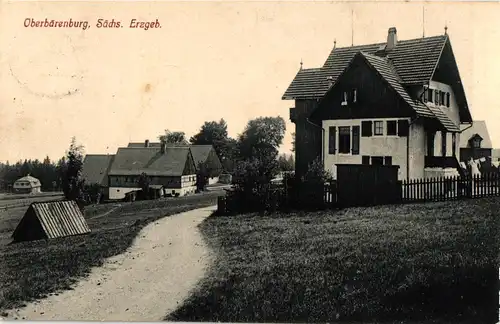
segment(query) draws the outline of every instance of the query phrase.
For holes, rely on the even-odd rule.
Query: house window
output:
[[[374,135],[383,135],[383,121],[375,121],[374,124]]]
[[[481,139],[478,137],[476,137],[472,139],[471,144],[472,148],[480,148],[481,146]]]
[[[387,135],[397,135],[397,121],[393,120],[391,121],[387,121]]]
[[[392,165],[392,157],[390,156],[385,156],[384,159],[384,165],[388,165],[388,166]]]
[[[450,93],[446,93],[446,106],[449,107],[450,107]]]
[[[452,133],[452,155],[455,156],[456,154],[456,133]]]
[[[440,91],[438,90],[434,90],[434,102],[437,106],[439,103],[439,96],[440,98],[439,93]]]
[[[362,137],[371,137],[372,135],[372,121],[362,121],[361,125]]]
[[[403,137],[409,136],[409,130],[410,124],[409,126],[409,121],[405,119],[401,120],[398,120],[398,127],[397,125],[398,136]]]
[[[444,107],[445,103],[445,92],[440,92],[440,105],[443,105]]]
[[[356,103],[357,101],[357,89],[353,89],[352,92],[352,99],[353,103]]]
[[[352,154],[355,155],[359,154],[360,136],[360,126],[353,126],[352,129]]]
[[[433,102],[433,96],[434,90],[429,88],[427,91],[427,101],[429,102]]]
[[[435,134],[434,132],[430,132],[428,133],[427,134],[427,156],[434,156],[434,142]]]
[[[373,156],[375,157],[371,157],[371,164],[374,165],[384,165],[384,159],[383,157],[379,157]]]
[[[339,127],[339,153],[350,153],[350,144],[351,146],[350,139],[351,136],[350,131],[350,127]]]
[[[370,163],[370,156],[362,156],[362,164],[365,165],[369,165]]]
[[[343,92],[343,100],[341,104],[342,105],[347,105],[348,98],[348,94],[347,92]]]
[[[441,143],[442,143],[441,148],[443,158],[445,155],[446,157],[447,145],[447,133],[444,131],[442,131],[441,134],[442,134],[442,138]]]
[[[329,131],[328,150],[329,154],[335,154],[336,148],[336,128],[335,126],[331,126],[330,128],[329,126]]]

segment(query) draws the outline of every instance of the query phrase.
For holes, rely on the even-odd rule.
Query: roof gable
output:
[[[482,138],[481,147],[484,148],[492,148],[492,144],[487,127],[486,122],[484,121],[473,121],[472,126],[467,126],[463,127],[462,132],[460,135],[460,147],[465,148],[469,147],[469,142],[473,137],[477,135]]]
[[[107,175],[114,159],[115,155],[107,155],[86,155],[83,163],[82,174],[83,178],[87,184],[94,184],[96,183],[102,186],[108,186],[108,179]]]
[[[401,80],[401,83],[407,85],[427,83],[431,78],[442,51],[447,39],[446,35],[416,39],[398,41],[396,47],[389,52],[387,57],[395,69]],[[330,81],[326,78],[330,77],[334,83],[338,77],[349,63],[356,53],[361,52],[373,55],[386,45],[383,42],[377,44],[364,45],[338,48],[334,48],[321,68],[313,69],[303,69],[299,71],[283,96],[283,99],[313,99],[322,97],[330,87]]]

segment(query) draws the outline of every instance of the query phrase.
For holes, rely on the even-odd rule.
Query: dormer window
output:
[[[438,105],[439,103],[439,96],[440,98],[439,93],[441,91],[437,90],[434,90],[434,101],[435,105]]]
[[[446,93],[446,106],[449,107],[450,107],[450,93],[448,93],[450,92]]]
[[[433,96],[434,90],[429,88],[428,90],[427,88],[427,102],[433,102]]]
[[[445,103],[445,92],[441,91],[440,92],[440,105],[443,105],[444,107]]]
[[[478,134],[474,134],[469,140],[469,146],[472,148],[480,148],[481,146],[482,137]]]

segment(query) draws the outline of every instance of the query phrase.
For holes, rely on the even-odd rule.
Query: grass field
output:
[[[498,319],[498,226],[500,218],[500,198],[481,199],[450,202],[358,208],[324,212],[268,215],[212,216],[201,224],[203,235],[218,256],[209,274],[187,301],[165,319],[174,321],[247,322],[351,322],[355,321],[393,323],[400,320],[413,323],[445,322],[450,323],[495,323]]]
[[[9,209],[8,211],[0,211],[0,287],[0,312],[13,308],[22,306],[26,302],[41,298],[51,293],[56,293],[62,290],[71,289],[71,285],[80,278],[88,274],[92,267],[101,265],[106,258],[123,253],[132,243],[135,237],[144,226],[165,216],[216,204],[217,197],[221,192],[214,192],[185,197],[148,201],[139,201],[132,203],[108,204],[87,207],[84,213],[92,233],[86,235],[69,237],[46,241],[27,242],[7,245],[10,240],[9,236],[25,212],[26,208]]]

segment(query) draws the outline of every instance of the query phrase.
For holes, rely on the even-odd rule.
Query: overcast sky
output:
[[[399,39],[421,38],[425,26],[425,36],[442,35],[446,23],[465,89],[467,98],[474,119],[486,120],[494,146],[500,147],[500,107],[497,99],[500,87],[500,66],[498,58],[500,3],[434,3],[390,2],[379,3],[275,2],[138,2],[115,2],[1,2],[0,16],[0,161],[34,158],[42,159],[46,154],[55,160],[63,155],[73,135],[84,145],[87,153],[114,153],[117,147],[126,145],[130,141],[155,140],[165,129],[184,131],[189,136],[197,132],[204,121],[226,119],[230,136],[237,136],[251,117],[281,115],[287,122],[287,133],[281,151],[289,152],[293,125],[288,118],[288,109],[295,103],[280,99],[298,70],[301,58],[305,68],[321,67],[337,39],[337,47],[350,46],[352,36],[356,44],[385,42],[389,26],[396,26]],[[77,29],[25,28],[25,18],[89,20],[92,26],[87,30]],[[144,30],[127,28],[132,18],[148,20],[159,19],[163,28]],[[98,29],[95,24],[99,18],[120,20],[126,28]],[[425,23],[423,27],[422,9],[425,4]]]

